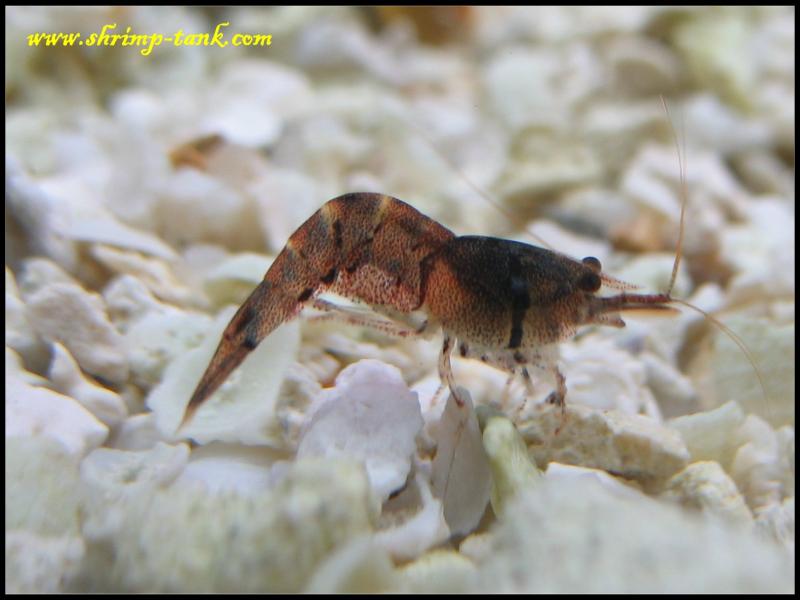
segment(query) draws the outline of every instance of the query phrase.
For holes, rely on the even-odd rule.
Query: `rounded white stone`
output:
[[[53,439],[62,444],[66,451],[77,456],[83,456],[91,449],[102,444],[108,434],[108,428],[78,402],[72,398],[42,387],[32,386],[17,378],[12,378],[6,382],[5,437],[28,437],[41,436]]]
[[[410,391],[396,368],[374,360],[362,360],[343,370],[337,378],[335,387],[320,394],[310,409],[308,423],[301,435],[297,453],[300,458],[308,456],[348,457],[364,463],[375,494],[383,500],[405,483],[411,466],[411,457],[416,448],[415,439],[423,424],[417,395]]]

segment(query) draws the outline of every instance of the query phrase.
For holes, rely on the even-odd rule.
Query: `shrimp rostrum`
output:
[[[600,262],[591,256],[579,262],[559,253],[515,241],[481,236],[459,236],[399,199],[375,193],[351,193],[330,200],[294,232],[257,287],[229,322],[217,349],[186,408],[184,424],[258,344],[278,326],[296,316],[307,304],[323,310],[339,311],[352,322],[375,326],[396,335],[416,336],[440,327],[445,335],[438,365],[440,378],[461,406],[450,364],[450,354],[455,348],[462,357],[478,359],[508,372],[521,375],[530,391],[529,366],[551,372],[556,386],[548,400],[564,409],[567,384],[557,365],[556,344],[574,335],[580,326],[593,324],[624,327],[618,312],[638,309],[670,310],[671,295],[622,293],[609,296],[597,295],[602,286],[623,290],[631,287],[602,273]],[[393,320],[360,317],[316,296],[325,290],[365,303]],[[427,317],[420,325],[402,317],[419,310]]]

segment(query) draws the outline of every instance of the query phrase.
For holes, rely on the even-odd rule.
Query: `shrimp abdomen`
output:
[[[281,324],[296,316],[307,301],[325,289],[377,306],[384,306],[406,313],[421,306],[424,274],[423,260],[455,236],[452,232],[400,200],[377,193],[350,193],[328,201],[295,231],[268,270],[264,278],[239,309],[226,328],[220,342],[185,411],[183,424],[259,343]]]

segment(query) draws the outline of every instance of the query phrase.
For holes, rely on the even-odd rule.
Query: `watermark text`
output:
[[[155,48],[167,44],[180,47],[216,46],[222,48],[230,46],[237,47],[269,47],[272,43],[272,34],[236,33],[231,36],[226,30],[230,25],[229,21],[217,24],[213,33],[187,33],[181,28],[168,37],[160,33],[144,34],[133,33],[129,25],[124,32],[119,32],[117,23],[104,25],[99,33],[92,33],[84,37],[79,33],[32,33],[27,36],[28,47],[47,46],[71,47],[76,46],[97,47],[134,46],[138,48],[143,56],[149,56]]]

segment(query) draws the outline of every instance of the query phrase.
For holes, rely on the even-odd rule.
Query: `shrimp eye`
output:
[[[597,273],[593,272],[585,272],[578,280],[577,284],[580,289],[587,292],[595,292],[600,289],[602,284],[601,279]]]
[[[592,269],[595,273],[600,273],[602,269],[600,261],[594,257],[590,256],[582,259],[582,264]]]

